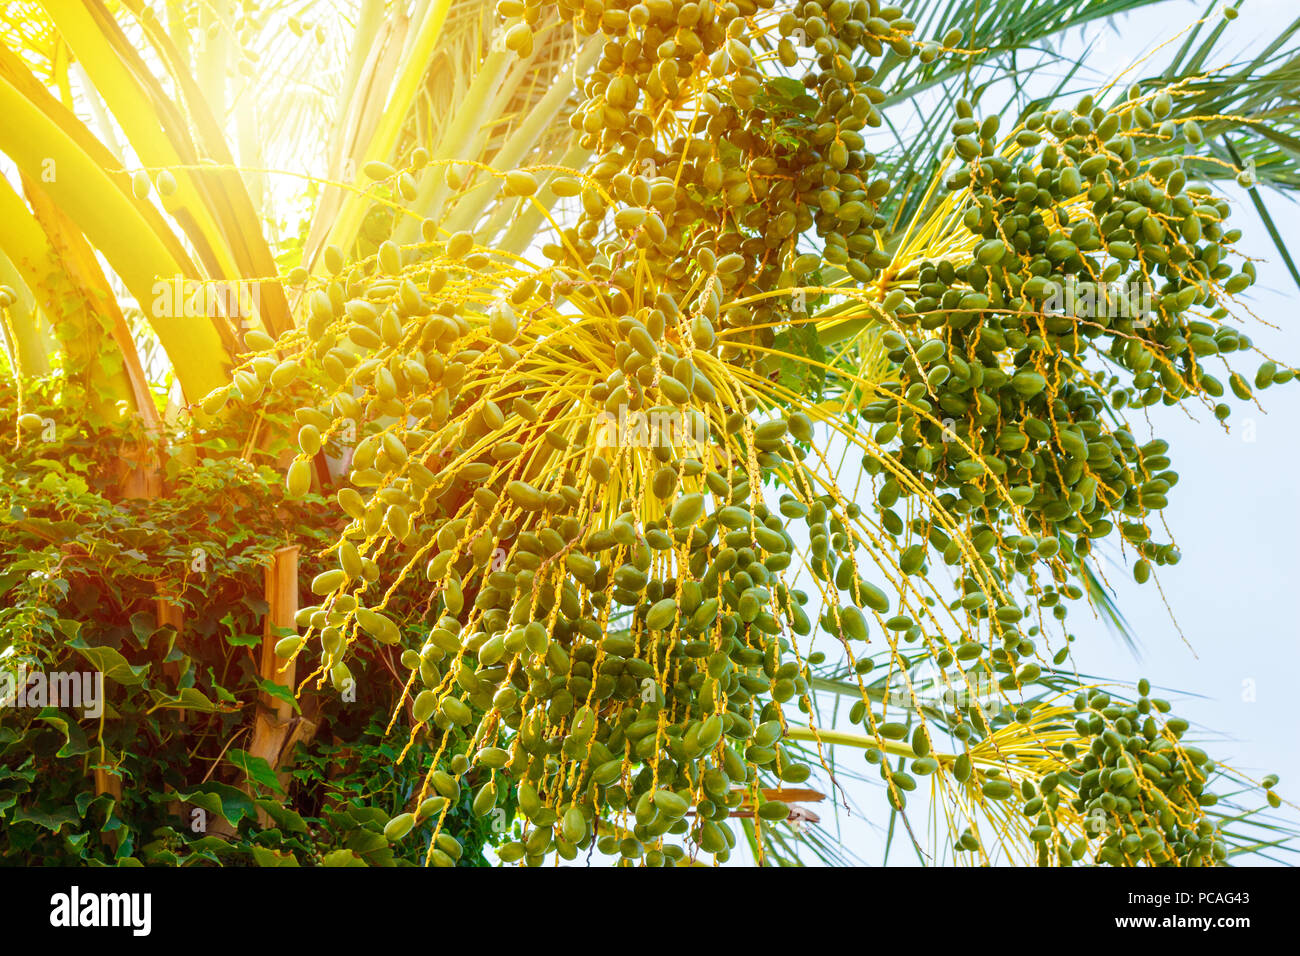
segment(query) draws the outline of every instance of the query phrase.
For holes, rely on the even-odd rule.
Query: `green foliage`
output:
[[[264,617],[263,568],[276,547],[299,545],[306,580],[326,566],[313,554],[331,532],[319,497],[289,504],[270,462],[278,449],[240,458],[223,434],[169,435],[162,496],[123,499],[113,462],[134,457],[145,436],[131,427],[92,425],[78,416],[80,390],[53,378],[22,396],[22,411],[53,425],[27,434],[0,459],[0,509],[10,520],[0,546],[0,668],[9,675],[97,670],[103,674],[102,716],[85,706],[6,706],[0,716],[0,863],[195,865],[409,865],[422,862],[429,834],[417,831],[393,847],[382,833],[390,816],[401,813],[417,794],[429,756],[427,739],[419,740],[399,765],[401,726],[385,739],[385,720],[401,688],[391,680],[392,661],[363,657],[355,667],[356,701],[307,685],[297,700],[290,690],[261,678],[258,669]],[[294,719],[311,719],[319,728],[310,743],[299,746],[285,776],[245,750],[260,691],[294,702]],[[450,809],[443,829],[463,843],[462,865],[481,865],[493,818],[474,818],[464,803]],[[17,434],[18,395],[0,391],[0,420],[9,436]],[[96,792],[96,770],[121,779],[121,796]],[[157,621],[162,597],[181,615],[181,629]]]

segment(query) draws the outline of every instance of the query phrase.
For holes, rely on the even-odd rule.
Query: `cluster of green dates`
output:
[[[787,495],[777,513],[752,498],[755,476],[746,468],[704,471],[698,460],[677,461],[674,481],[653,492],[663,498],[662,519],[639,522],[629,502],[607,526],[585,532],[576,516],[578,476],[566,473],[557,494],[515,478],[497,493],[485,480],[495,469],[488,461],[435,473],[389,429],[363,436],[352,458],[351,484],[336,493],[341,510],[351,518],[336,548],[337,567],[318,574],[310,589],[324,601],[299,611],[298,622],[309,634],[282,640],[278,653],[289,657],[317,636],[323,669],[339,690],[352,678],[345,659],[349,644],[363,638],[402,649],[401,662],[411,670],[414,722],[473,739],[472,759],[433,774],[438,795],[454,802],[466,770],[483,778],[473,804],[490,813],[504,788],[544,795],[547,809],[527,816],[534,827],[524,845],[528,862],[539,861],[538,845],[570,856],[598,837],[602,815],[632,803],[638,822],[619,838],[619,852],[655,860],[672,851],[655,840],[684,831],[704,851],[728,855],[734,838],[722,823],[763,771],[789,783],[806,781],[811,771],[782,747],[781,704],[794,699],[807,710],[808,674],[784,633],[810,634],[806,595],[781,580],[795,550],[785,522],[799,517],[846,548],[845,522],[859,513],[854,505],[837,517],[831,495],[806,505]],[[374,539],[388,538],[409,553],[430,553],[424,575],[437,587],[431,627],[420,647],[408,646],[412,633],[364,602],[382,575]],[[754,467],[796,457],[792,444],[811,440],[811,422],[798,413],[764,423],[752,431]],[[864,579],[844,576],[851,562],[818,565],[866,606],[887,610],[884,592]],[[854,607],[822,620],[831,633],[865,641],[866,618]],[[696,825],[690,828],[682,815],[653,817],[638,800],[655,784],[655,806],[693,805]],[[786,804],[773,800],[756,807],[760,819],[775,821],[789,813]],[[432,487],[446,508],[421,507],[417,494]],[[316,431],[302,444],[305,454],[320,450],[321,439]],[[581,814],[588,824],[579,839],[576,819]]]
[[[1137,701],[1121,701],[1098,689],[1079,693],[1074,700],[1076,742],[1061,745],[1062,769],[1044,774],[1037,782],[1025,777],[1018,788],[996,775],[982,782],[983,796],[1005,802],[1020,794],[1020,813],[1032,824],[1028,834],[1039,864],[1069,866],[1082,862],[1124,866],[1214,866],[1226,861],[1229,846],[1204,810],[1218,801],[1206,788],[1217,768],[1202,750],[1180,742],[1189,725],[1184,719],[1168,716],[1169,702],[1148,696],[1150,688],[1146,679],[1139,681]],[[956,840],[959,851],[977,852],[981,841],[969,828]],[[1278,782],[1274,775],[1263,781],[1267,789]]]
[[[781,703],[808,695],[808,673],[794,659],[784,627],[806,634],[812,626],[801,608],[808,596],[788,589],[778,575],[790,563],[792,544],[781,519],[761,504],[748,505],[748,477],[714,471],[704,476],[717,506],[707,515],[704,495],[693,491],[671,500],[666,519],[637,526],[629,512],[576,541],[571,516],[554,516],[537,531],[519,531],[501,568],[486,574],[475,598],[480,630],[466,635],[453,615],[444,615],[412,663],[424,688],[416,699],[415,716],[447,725],[474,721],[454,698],[438,694],[448,670],[473,705],[493,714],[514,734],[507,770],[519,788],[520,805],[533,827],[516,852],[533,863],[552,848],[569,858],[599,837],[602,813],[632,808],[636,821],[617,841],[624,858],[664,859],[664,834],[687,834],[703,851],[727,855],[734,837],[721,824],[764,770],[788,782],[806,781],[811,771],[782,747]],[[472,557],[444,551],[433,559],[430,574],[457,582],[478,573]],[[757,808],[763,819],[783,819],[787,805],[776,801]],[[542,579],[541,565],[562,556],[562,577]],[[673,553],[686,564],[680,579],[666,558]],[[631,627],[615,630],[607,623],[615,615]],[[695,827],[684,818],[693,805]],[[443,597],[461,589],[453,582]]]
[[[610,304],[635,297],[638,285],[625,262],[634,251],[645,256],[661,289],[679,300],[683,309],[732,330],[755,326],[744,338],[734,335],[719,351],[723,360],[751,359],[745,343],[771,347],[775,325],[792,314],[790,301],[770,299],[750,307],[719,309],[728,300],[790,284],[816,271],[823,259],[865,282],[889,261],[877,245],[877,231],[886,226],[876,210],[890,183],[870,173],[876,158],[866,147],[865,130],[883,122],[876,108],[885,95],[869,83],[874,71],[864,61],[885,54],[910,57],[912,24],[897,8],[869,0],[797,3],[778,19],[778,55],[787,69],[800,63],[805,46],[816,60],[801,81],[764,72],[749,19],[773,6],[773,1],[593,3],[565,0],[560,9],[573,15],[579,33],[603,30],[609,39],[584,87],[585,99],[571,120],[584,146],[597,152],[586,183],[562,184],[560,194],[581,197],[578,220],[542,250],[554,260],[611,283]],[[667,142],[652,134],[661,111],[684,102],[700,108],[686,132]],[[820,252],[798,252],[799,239],[817,235]],[[699,287],[698,299],[687,309],[686,292]]]
[[[1113,865],[1210,865],[1226,860],[1227,847],[1201,809],[1218,801],[1206,788],[1216,766],[1201,749],[1179,742],[1189,725],[1182,718],[1157,718],[1170,710],[1168,702],[1150,696],[1146,680],[1139,682],[1140,697],[1132,704],[1115,701],[1099,690],[1079,694],[1073,703],[1079,714],[1074,727],[1088,747],[1080,752],[1065,752],[1066,759],[1074,759],[1067,772],[1075,795],[1071,807],[1082,816],[1089,838],[1099,842],[1095,860]],[[1033,799],[1025,807],[1026,816],[1034,815]]]
[[[1227,203],[1188,186],[1179,161],[1168,157],[1142,164],[1136,132],[1169,113],[1168,97],[1136,95],[1108,112],[1085,98],[1076,109],[1028,114],[1008,148],[999,149],[997,117],[977,121],[963,101],[952,132],[959,165],[947,185],[965,199],[964,225],[977,237],[970,258],[927,260],[914,270],[915,289],[895,289],[884,302],[897,325],[883,339],[899,380],[862,411],[878,444],[899,463],[910,481],[887,475],[876,491],[886,530],[897,533],[903,522],[892,510],[898,500],[934,492],[945,512],[970,515],[970,535],[987,566],[1025,575],[1042,558],[1064,570],[1117,528],[1138,554],[1132,572],[1143,583],[1154,566],[1178,561],[1177,548],[1152,540],[1148,521],[1178,480],[1161,439],[1140,444],[1126,427],[1109,425],[1114,409],[1178,402],[1192,395],[1218,399],[1225,386],[1206,369],[1210,360],[1252,347],[1248,337],[1224,323],[1226,298],[1245,289],[1255,276],[1249,261],[1236,274],[1226,260],[1239,231],[1226,229]],[[962,557],[945,530],[917,520],[912,527],[953,565]],[[1266,361],[1253,376],[1256,387],[1288,381],[1292,374]],[[1228,370],[1228,387],[1242,401],[1254,394],[1244,376]],[[1196,140],[1195,127],[1167,125],[1158,135]],[[1066,613],[1055,588],[1038,597],[1059,618]],[[1083,363],[1098,358],[1114,371],[1093,372]],[[881,462],[867,455],[865,468],[880,474]],[[1219,402],[1213,413],[1226,418],[1228,407]]]
[[[688,722],[669,723],[660,702],[647,702],[639,708],[624,709],[616,723],[597,722],[590,708],[579,711],[560,747],[563,756],[584,761],[583,787],[564,790],[559,800],[543,799],[544,785],[552,783],[549,775],[519,780],[517,805],[530,826],[521,839],[504,844],[499,850],[502,859],[536,865],[551,851],[568,860],[594,844],[605,853],[654,865],[682,859],[687,850],[665,838],[682,835],[701,850],[725,862],[736,840],[725,820],[742,802],[753,775],[746,762],[783,762],[789,778],[806,779],[807,767],[790,761],[779,742],[783,728],[777,716],[754,727],[733,712]],[[661,758],[656,769],[647,763],[630,775],[624,749],[630,747],[641,761],[660,746],[684,765],[721,746],[721,765],[705,767],[696,779],[673,771],[673,758]],[[772,822],[786,818],[788,805],[774,801],[760,805],[759,815]],[[524,746],[545,754],[544,739],[523,727],[519,735]]]
[[[883,123],[876,106],[884,100],[884,92],[870,83],[875,71],[865,61],[882,56],[886,48],[905,61],[914,52],[909,37],[916,27],[898,7],[840,1],[824,5],[816,2],[798,4],[779,19],[778,55],[783,66],[791,69],[800,63],[799,45],[813,48],[816,68],[806,71],[800,81],[815,101],[815,107],[787,116],[773,106],[750,113],[751,137],[759,137],[764,122],[794,130],[800,144],[778,157],[782,174],[793,175],[795,204],[767,211],[785,219],[805,208],[813,212],[812,231],[822,243],[821,254],[804,253],[789,265],[796,279],[814,272],[825,262],[841,268],[860,283],[870,281],[890,259],[877,245],[877,233],[887,226],[876,207],[891,187],[886,177],[870,175],[876,158],[866,149],[866,131]]]

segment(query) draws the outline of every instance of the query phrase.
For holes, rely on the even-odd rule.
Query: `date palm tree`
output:
[[[1265,196],[1297,188],[1296,21],[1253,58],[1214,69],[1236,13],[1206,12],[1169,58],[1088,90],[1052,42],[1153,0],[970,3],[784,2],[365,0],[347,5],[45,1],[7,6],[0,47],[0,150],[7,158],[0,250],[8,372],[21,381],[60,370],[86,384],[93,415],[219,431],[232,406],[296,413],[299,435],[240,435],[246,448],[291,440],[287,495],[318,491],[336,500],[342,530],[293,635],[277,647],[319,686],[347,687],[353,660],[385,655],[401,678],[391,732],[436,741],[423,789],[388,826],[392,841],[432,819],[429,863],[454,862],[435,837],[448,803],[470,786],[485,813],[509,789],[516,822],[500,835],[500,859],[535,864],[591,846],[626,861],[728,860],[741,844],[761,863],[855,859],[819,821],[815,803],[849,786],[867,818],[907,838],[923,862],[1201,864],[1268,850],[1288,833],[1258,806],[1273,789],[1212,761],[1144,682],[1114,687],[1074,670],[1065,620],[1092,605],[1122,623],[1101,582],[1092,542],[1121,541],[1141,582],[1178,558],[1155,521],[1177,481],[1162,441],[1140,439],[1124,411],[1198,400],[1226,418],[1225,387],[1242,400],[1292,374],[1273,361],[1214,377],[1209,365],[1252,348],[1232,319],[1253,276],[1213,185],[1229,176],[1245,184],[1266,223]],[[1076,305],[1120,282],[1142,285],[1152,304],[1140,315]],[[413,578],[428,582],[425,614],[397,616],[386,605]]]

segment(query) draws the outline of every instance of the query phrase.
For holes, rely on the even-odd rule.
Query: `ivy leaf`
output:
[[[15,768],[0,764],[0,780],[15,779],[30,783],[35,780],[36,770],[34,758],[29,755],[24,761],[22,765]],[[0,736],[0,741],[7,744],[15,740],[28,736],[25,732],[21,734],[15,734],[11,732]]]
[[[213,835],[206,835],[201,838],[187,843],[187,847],[191,852],[208,854],[213,853],[230,852],[234,848],[229,842]]]
[[[366,829],[351,832],[344,842],[346,847],[357,852],[369,865],[392,866],[393,852],[387,840],[382,834]]]
[[[11,824],[30,823],[58,833],[63,826],[69,824],[74,825],[81,821],[74,809],[66,806],[56,807],[48,811],[36,808],[31,809],[19,806],[12,815]]]
[[[161,840],[159,840],[141,847],[141,853],[150,864],[164,866],[176,866],[180,862],[175,853],[165,848]]]
[[[201,808],[210,813],[223,817],[234,826],[238,826],[242,818],[255,816],[254,804],[249,796],[237,788],[218,782],[209,782],[191,791],[172,794],[160,795],[159,800],[168,800],[175,799]]]
[[[145,648],[156,629],[155,618],[151,612],[141,611],[132,615],[130,619],[131,629],[137,643],[141,648]]]
[[[237,647],[251,647],[261,645],[262,635],[241,633],[241,628],[234,619],[233,614],[227,613],[220,621],[226,628],[227,633],[223,636],[227,644]]]
[[[291,704],[295,711],[301,713],[299,702],[290,689],[266,679],[257,678],[256,682],[260,690],[276,698]]]
[[[252,852],[257,865],[261,867],[299,867],[300,865],[295,855],[291,852],[283,852],[260,846],[252,846]]]
[[[235,749],[229,752],[227,759],[232,764],[244,772],[247,777],[276,792],[283,792],[275,772],[268,762],[263,758],[254,756],[242,750]]]
[[[320,865],[324,867],[367,867],[366,862],[351,849],[337,849],[322,856]]]
[[[86,817],[91,808],[102,805],[107,808],[106,812],[111,811],[116,799],[107,793],[97,795],[88,789],[77,794],[75,802],[78,812],[82,817]]]
[[[279,827],[292,833],[308,833],[309,829],[302,817],[293,809],[273,800],[259,799],[255,801],[256,806],[263,810]]]
[[[351,816],[361,825],[367,825],[379,829],[385,826],[388,821],[388,815],[376,806],[351,807]]]
[[[37,715],[37,719],[56,727],[63,733],[65,742],[55,754],[59,757],[67,757],[80,755],[88,752],[89,748],[85,734],[80,727],[74,720],[70,720],[58,709],[46,707]]]
[[[188,687],[181,690],[177,696],[173,698],[163,692],[151,691],[151,696],[156,702],[156,709],[184,709],[207,713],[220,713],[229,712],[230,708],[223,707],[211,700],[194,687]]]
[[[142,684],[149,669],[148,665],[131,665],[122,654],[112,648],[101,646],[89,646],[80,637],[68,642],[67,646],[79,653],[107,678],[127,686]]]

